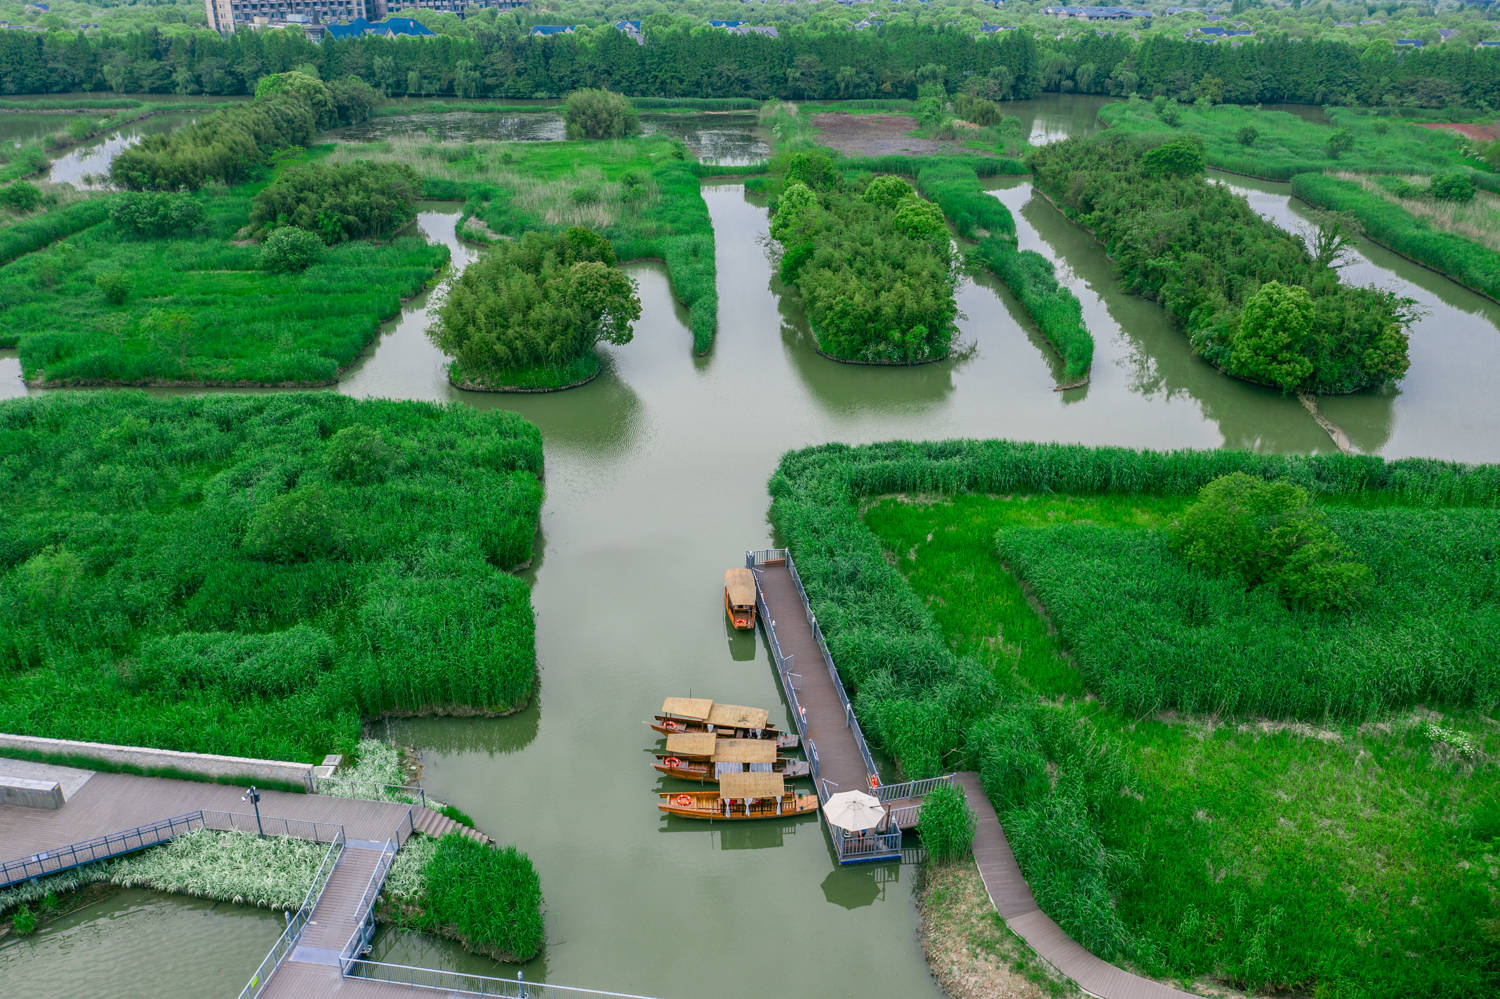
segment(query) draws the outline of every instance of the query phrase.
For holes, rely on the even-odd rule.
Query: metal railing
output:
[[[891,826],[904,829],[915,825],[922,807],[921,802],[910,805],[889,809],[887,815],[887,821]]]
[[[17,883],[130,853],[167,842],[181,835],[204,827],[204,812],[197,811],[56,848],[6,862],[0,866],[0,888]]]
[[[453,994],[511,999],[543,999],[558,996],[604,997],[608,999],[652,999],[635,994],[553,985],[540,982],[528,982],[521,978],[508,979],[380,962],[363,959],[348,961],[345,977],[371,980],[403,985],[409,988],[427,989]]]
[[[829,829],[837,858],[841,864],[854,862],[892,859],[902,855],[902,832],[899,827],[882,831],[869,831],[861,834]]]
[[[318,777],[313,778],[314,792],[331,796],[417,805],[421,807],[426,807],[425,789],[418,785],[397,785],[336,776]],[[367,791],[374,795],[354,793],[340,794],[341,790]]]
[[[205,810],[199,813],[202,818],[203,827],[216,831],[234,831],[302,839],[318,842],[331,842],[344,837],[344,827],[340,824],[262,815],[258,817],[250,813]]]
[[[765,565],[779,563],[789,557],[789,550],[782,548],[747,551],[746,567],[753,569]]]
[[[398,847],[394,840],[388,839],[373,870],[368,884],[355,910],[358,922],[341,952],[339,961],[342,976],[349,976],[348,964],[353,961],[369,947],[375,934],[374,908]]]
[[[323,894],[344,849],[345,835],[342,827],[337,827],[337,831],[300,907],[289,920],[285,929],[252,975],[239,995],[241,999],[256,999],[265,989],[271,977],[296,946]]]
[[[956,787],[956,775],[951,773],[942,776],[911,781],[877,788],[874,792],[876,797],[883,802],[909,798],[921,798],[939,787]]]

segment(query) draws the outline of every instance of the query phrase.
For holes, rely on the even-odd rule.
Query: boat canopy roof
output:
[[[763,709],[715,703],[708,715],[707,723],[716,727],[762,729],[767,726],[769,712]]]
[[[714,705],[711,699],[695,698],[667,697],[663,703],[661,714],[674,717],[697,721],[706,721]]]
[[[756,588],[752,571],[747,568],[735,568],[725,571],[725,588],[730,604],[735,607],[754,607],[756,603]]]
[[[720,797],[725,798],[741,799],[754,798],[779,798],[786,792],[782,774],[759,772],[745,772],[743,773],[726,773],[720,776]]]
[[[776,747],[773,740],[739,739],[721,739],[713,753],[713,762],[734,763],[773,763],[776,758]]]
[[[710,757],[716,752],[716,745],[719,741],[715,733],[672,733],[667,735],[666,746],[668,754],[684,756]],[[747,740],[753,742],[758,740]]]

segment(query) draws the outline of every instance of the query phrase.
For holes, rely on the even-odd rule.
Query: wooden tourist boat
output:
[[[722,774],[736,772],[766,772],[780,774],[784,777],[804,777],[810,775],[810,765],[805,761],[779,756],[771,740],[745,740],[724,738],[708,733],[676,733],[668,735],[666,751],[656,753],[657,761],[653,768],[668,776],[705,783],[719,783]]]
[[[774,740],[777,748],[795,748],[798,744],[797,735],[781,733],[777,727],[768,723],[769,712],[763,709],[716,703],[709,699],[669,697],[665,699],[661,710],[648,725],[656,731],[668,735],[687,732],[712,733],[733,738]]]
[[[659,810],[683,817],[725,821],[739,821],[785,817],[817,811],[819,804],[816,794],[801,795],[786,789],[782,775],[773,773],[725,773],[721,779],[719,790],[659,793]]]
[[[731,623],[737,630],[751,630],[755,629],[757,607],[755,579],[751,570],[747,568],[736,568],[725,571],[725,609]]]

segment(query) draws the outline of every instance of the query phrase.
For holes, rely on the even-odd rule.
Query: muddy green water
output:
[[[122,150],[139,142],[144,136],[172,131],[197,119],[198,113],[186,112],[182,113],[165,113],[130,124],[75,148],[53,160],[46,179],[52,183],[67,183],[81,189],[97,189],[107,186],[107,175],[114,156]]]
[[[546,447],[546,498],[531,581],[538,622],[539,695],[529,709],[506,720],[409,720],[380,727],[383,735],[421,750],[430,795],[461,807],[498,840],[523,848],[538,866],[547,898],[547,946],[526,977],[676,998],[712,991],[728,999],[759,997],[770,988],[794,996],[939,996],[919,949],[910,866],[891,864],[836,870],[816,820],[725,827],[660,816],[653,793],[664,785],[648,767],[655,736],[641,724],[665,695],[689,694],[784,709],[761,639],[728,631],[721,608],[722,570],[741,562],[743,549],[773,543],[765,484],[784,450],[829,441],[862,442],[892,438],[1005,437],[1158,447],[1236,447],[1299,452],[1332,450],[1331,442],[1296,401],[1225,378],[1195,359],[1155,305],[1123,293],[1098,245],[1054,211],[1021,179],[993,192],[1015,211],[1021,244],[1055,258],[1061,278],[1078,293],[1098,342],[1092,382],[1086,388],[1054,392],[1056,361],[993,281],[965,281],[958,291],[967,356],[911,370],[845,366],[814,354],[794,296],[783,294],[765,253],[766,211],[736,183],[704,187],[717,241],[721,327],[710,357],[691,357],[689,332],[659,266],[631,265],[645,307],[632,344],[609,350],[605,373],[586,387],[555,395],[501,396],[459,392],[446,383],[444,358],[424,339],[432,299],[413,301],[338,387],[350,395],[433,400],[518,411],[541,427]],[[1482,377],[1500,371],[1496,308],[1405,261],[1366,247],[1356,264],[1433,309],[1413,338],[1413,370],[1398,391],[1323,404],[1359,445],[1379,452],[1500,461],[1500,404]],[[384,960],[484,971],[497,969],[442,942],[386,932],[376,948]],[[111,932],[97,939],[95,991],[124,968],[151,969],[155,963]],[[450,245],[458,268],[472,255],[452,238],[457,208],[436,205],[418,219],[423,232]],[[1267,184],[1250,192],[1260,211],[1294,222],[1285,188]],[[12,351],[0,357],[0,394],[22,392]],[[238,966],[246,974],[272,934],[268,929]],[[235,928],[222,933],[226,947],[252,935]],[[161,999],[185,993],[158,977]]]
[[[230,996],[238,992],[286,925],[282,914],[266,910],[166,895],[135,889],[121,889],[101,901],[49,923],[31,937],[0,939],[0,995],[17,998],[109,996],[113,999],[158,999],[165,996]]]
[[[25,142],[40,139],[55,132],[65,129],[76,117],[71,114],[51,114],[20,112],[0,112],[0,147],[19,145]]]

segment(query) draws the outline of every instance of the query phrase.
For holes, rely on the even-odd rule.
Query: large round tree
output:
[[[598,234],[579,226],[560,233],[529,232],[518,240],[502,244],[467,269],[451,289],[428,336],[453,359],[452,380],[461,385],[482,388],[557,388],[585,381],[599,371],[599,359],[595,347],[600,342],[627,344],[642,310],[634,282],[618,268],[612,244]]]

